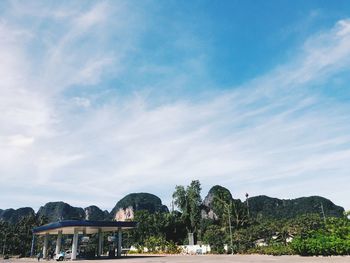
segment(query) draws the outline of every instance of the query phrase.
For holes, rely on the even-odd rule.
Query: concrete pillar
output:
[[[194,245],[194,234],[192,233],[188,233],[188,239],[189,245]]]
[[[78,229],[75,228],[74,231],[72,246],[72,249],[71,260],[76,260],[77,255],[78,243]]]
[[[47,232],[44,237],[43,254],[42,252],[43,256],[43,259],[46,259],[48,255],[48,245],[49,235]]]
[[[118,230],[118,244],[117,253],[117,257],[121,257],[122,247],[122,232],[120,228]]]
[[[100,257],[103,253],[103,234],[101,230],[102,229],[99,229],[98,236],[98,256]]]
[[[30,256],[33,257],[34,255],[35,240],[35,234],[33,234],[32,238],[31,249]]]
[[[58,232],[57,240],[56,242],[56,246],[55,253],[56,255],[60,253],[61,249],[62,234],[62,230],[61,230],[59,231]]]

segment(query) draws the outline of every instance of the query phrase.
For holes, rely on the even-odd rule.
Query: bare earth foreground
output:
[[[242,263],[268,262],[285,263],[292,262],[301,263],[316,262],[320,263],[327,262],[350,263],[350,257],[348,256],[343,257],[339,256],[333,257],[310,257],[288,256],[275,256],[253,255],[200,255],[195,256],[183,255],[168,255],[164,256],[132,256],[124,257],[120,259],[110,259],[88,260],[77,260],[77,262],[96,263],[116,263],[120,262],[129,263],[150,263],[155,262],[165,263],[169,262],[184,263],[188,262],[209,263],[225,263],[229,262]],[[9,260],[0,260],[1,262],[16,263],[37,262],[37,260],[31,259],[11,259]],[[48,262],[40,260],[41,263]],[[56,261],[51,260],[52,263]]]

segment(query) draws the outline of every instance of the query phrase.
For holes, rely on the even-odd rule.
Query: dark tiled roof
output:
[[[123,228],[124,227],[131,228],[136,227],[137,223],[136,222],[126,221],[98,221],[78,220],[65,220],[47,224],[39,227],[33,228],[33,233],[37,233],[50,230],[67,227],[92,227],[96,228],[101,227],[101,228],[106,227],[119,227]]]

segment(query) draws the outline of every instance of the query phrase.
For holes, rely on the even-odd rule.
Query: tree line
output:
[[[250,216],[248,204],[232,198],[231,194],[226,189],[218,187],[214,190],[210,201],[211,217],[203,216],[203,203],[201,197],[201,187],[200,182],[195,180],[188,186],[176,186],[173,196],[176,205],[179,211],[171,211],[167,213],[156,213],[152,214],[147,211],[136,211],[135,216],[135,221],[139,222],[139,227],[129,233],[129,242],[140,247],[140,252],[144,246],[152,246],[151,251],[159,249],[168,252],[166,248],[182,244],[188,244],[188,233],[193,233],[197,243],[210,245],[212,253],[254,253],[278,255],[290,254],[309,255],[350,255],[350,226],[349,213],[345,213],[342,217],[327,217],[321,213],[304,214],[293,218],[277,219],[266,217],[262,218]]]
[[[254,217],[250,215],[248,205],[238,199],[234,199],[228,191],[221,187],[214,188],[208,204],[204,206],[201,197],[201,183],[195,179],[187,186],[176,186],[173,195],[174,203],[178,209],[168,211],[150,212],[146,210],[135,211],[134,221],[138,222],[138,227],[123,234],[123,243],[125,247],[134,245],[142,252],[146,246],[149,252],[180,253],[179,245],[188,244],[188,234],[193,234],[194,242],[198,244],[209,244],[213,253],[255,253],[279,255],[288,254],[311,255],[350,255],[350,227],[349,212],[342,217],[326,217],[321,214],[306,214],[292,218],[279,219]],[[1,254],[28,256],[31,250],[32,236],[32,229],[48,222],[46,218],[33,215],[22,218],[18,223],[11,224],[0,220],[0,242]],[[93,255],[97,248],[96,236],[92,236],[85,249]],[[40,252],[42,240],[37,239],[35,250]],[[107,241],[104,246],[109,246]]]

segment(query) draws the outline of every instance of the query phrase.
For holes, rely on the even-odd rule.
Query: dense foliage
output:
[[[143,195],[146,199],[142,200],[142,195],[129,195],[116,205],[122,208],[131,204],[135,209],[134,220],[138,222],[138,227],[123,234],[123,241],[124,247],[136,246],[140,252],[159,253],[181,253],[179,246],[188,244],[188,233],[194,233],[196,242],[210,245],[212,253],[255,253],[275,255],[297,254],[305,256],[318,255],[350,255],[350,225],[349,214],[338,215],[341,210],[322,198],[298,199],[299,207],[294,201],[281,203],[279,199],[273,199],[262,197],[255,199],[249,198],[249,204],[233,198],[229,190],[220,186],[214,186],[202,202],[201,195],[201,186],[199,181],[193,181],[187,186],[176,186],[173,196],[176,205],[179,211],[169,211],[163,207],[159,198],[147,195]],[[39,214],[30,213],[26,215],[24,210],[18,210],[24,213],[22,217],[11,222],[0,220],[0,253],[15,255],[26,256],[30,253],[32,237],[32,228],[48,222],[47,214],[52,218],[65,214],[70,214],[79,217],[92,215],[91,219],[97,219],[108,218],[108,212],[101,210],[97,207],[93,206],[80,210],[63,203],[51,203],[40,210]],[[84,256],[93,258],[97,250],[97,235],[92,235],[84,247]],[[41,251],[42,240],[38,238],[35,248],[36,252]],[[105,238],[105,252],[114,245]],[[272,212],[278,206],[275,218]],[[54,245],[54,239],[50,244],[51,250]],[[69,248],[70,242],[62,244]],[[12,218],[11,210],[7,217]],[[312,205],[312,209],[307,208]]]
[[[267,196],[257,196],[249,198],[249,206],[250,212],[253,217],[263,218],[280,219],[289,219],[297,217],[302,215],[306,213],[306,212],[310,214],[315,213],[320,213],[322,209],[327,216],[332,217],[341,217],[345,211],[342,207],[334,205],[331,201],[325,198],[319,196],[303,197],[290,200],[285,200],[276,198],[272,198]]]
[[[20,219],[24,217],[36,215],[33,209],[29,207],[22,207],[24,208],[15,209],[11,209],[13,208],[2,210],[0,208],[0,220],[14,224],[18,223]]]
[[[176,186],[173,196],[175,203],[178,207],[182,213],[181,217],[188,232],[192,233],[196,233],[199,229],[200,222],[201,218],[201,204],[202,202],[200,193],[201,191],[201,187],[199,181],[196,180],[191,182],[191,183],[185,190],[185,186]]]
[[[4,221],[0,221],[0,243],[1,253],[5,255],[7,254],[14,255],[25,256],[29,256],[31,250],[32,232],[33,227],[34,227],[47,223],[47,219],[43,217],[39,219],[35,215],[30,215],[20,219],[16,224],[12,224]],[[41,243],[37,241],[35,249],[39,250]]]
[[[177,244],[182,244],[186,236],[186,229],[184,228],[184,224],[181,217],[181,214],[177,212],[169,213],[155,213],[153,214],[145,210],[135,212],[135,221],[139,222],[137,228],[129,232],[128,241],[130,245],[134,244],[140,246],[145,246],[146,242],[150,237],[154,237],[161,238],[168,241],[171,241]]]
[[[350,255],[350,220],[346,217],[342,218],[329,218],[325,221],[324,227],[307,232],[300,235],[294,239],[292,243],[292,247],[297,254],[304,255],[321,255],[325,256],[334,255]]]

